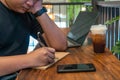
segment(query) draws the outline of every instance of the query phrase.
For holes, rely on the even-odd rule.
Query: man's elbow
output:
[[[57,51],[65,51],[67,48],[67,42],[65,42],[59,45],[54,47],[56,50]]]

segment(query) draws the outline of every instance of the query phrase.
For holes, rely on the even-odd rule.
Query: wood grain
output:
[[[71,53],[70,54],[55,64],[51,67],[46,70],[42,70],[28,69],[21,70],[21,71],[18,76],[16,80],[120,80],[120,61],[113,55],[112,54],[107,48],[104,53],[94,53],[93,50],[92,45],[90,46],[84,46],[77,48],[71,48],[67,50]],[[57,68],[56,68],[58,64],[74,64],[76,63],[92,63],[94,64],[96,68],[96,72],[83,72],[67,73],[57,73]]]

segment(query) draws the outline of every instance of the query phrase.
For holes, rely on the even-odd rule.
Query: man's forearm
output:
[[[0,57],[0,76],[2,76],[16,71],[20,70],[24,68],[26,68],[32,65],[32,61],[31,63],[30,60],[29,55],[27,58],[27,55],[21,55],[19,56],[12,56],[4,57]]]
[[[36,18],[41,25],[45,33],[45,35],[48,41],[49,45],[57,50],[65,50],[67,48],[67,44],[66,37],[64,34],[58,27],[49,17],[47,14],[48,13],[46,13],[42,14],[41,16],[39,16]]]
[[[46,12],[46,10],[43,6],[42,4],[43,0],[37,0],[37,1],[28,11],[28,12],[32,12],[35,16],[38,21],[42,27],[42,28],[45,33],[45,35],[50,46],[51,47],[55,48],[57,50],[61,50],[62,51],[66,49],[67,47],[67,43],[65,35],[63,33],[57,26],[49,17]]]

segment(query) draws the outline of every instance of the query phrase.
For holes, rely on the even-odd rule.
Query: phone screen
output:
[[[96,71],[95,66],[91,63],[87,63],[89,64],[73,64],[59,65],[57,67],[57,72],[87,72]]]

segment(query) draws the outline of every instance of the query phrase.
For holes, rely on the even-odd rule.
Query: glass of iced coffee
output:
[[[90,30],[91,30],[92,39],[94,52],[97,53],[103,53],[105,51],[106,39],[106,29],[107,31],[106,25],[98,24],[100,25],[92,25]]]

